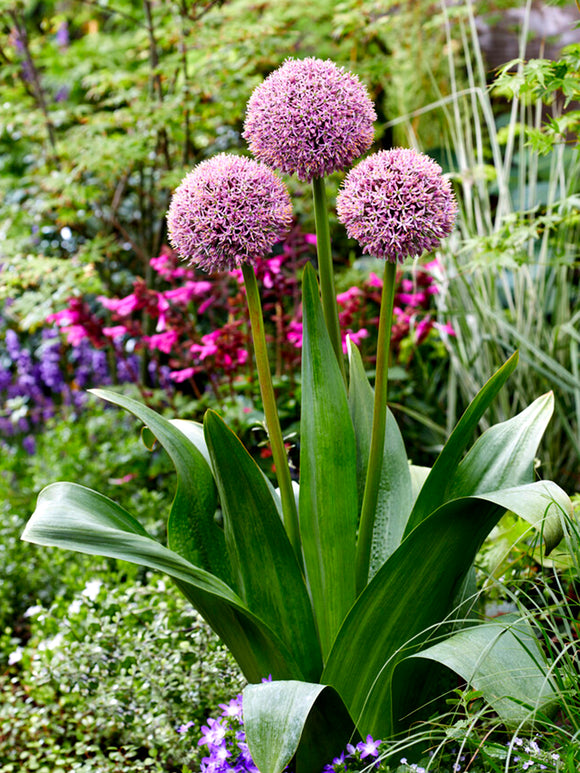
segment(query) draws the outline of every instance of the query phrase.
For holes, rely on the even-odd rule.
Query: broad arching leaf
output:
[[[125,560],[164,572],[174,579],[181,590],[223,640],[235,657],[248,680],[258,681],[266,673],[272,673],[275,678],[290,678],[302,672],[294,657],[293,650],[289,650],[273,631],[247,608],[237,594],[219,578],[196,566],[151,538],[135,518],[116,503],[100,494],[77,484],[60,482],[45,488],[39,496],[37,506],[22,535],[23,539],[37,544],[74,550],[79,552]]]
[[[262,472],[240,441],[215,412],[207,411],[204,423],[204,429],[224,516],[224,527],[228,553],[232,558],[237,590],[248,608],[268,625],[293,652],[296,661],[300,663],[302,678],[318,680],[322,669],[322,659],[310,600],[304,578],[280,516],[272,490],[267,484]]]
[[[208,463],[192,438],[193,428],[184,426],[185,422],[169,421],[142,403],[110,390],[95,389],[91,392],[107,401],[124,408],[140,419],[168,453],[177,471],[177,487],[167,526],[169,547],[184,556],[191,562],[222,578],[225,582],[231,585],[232,581],[223,532],[214,520],[217,501],[216,486]]]

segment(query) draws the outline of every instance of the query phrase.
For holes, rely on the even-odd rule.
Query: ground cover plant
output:
[[[283,183],[268,166],[238,155],[220,154],[196,166],[176,191],[168,213],[169,239],[181,256],[217,270],[242,268],[261,394],[279,489],[275,492],[237,438],[215,412],[207,411],[203,427],[179,418],[172,422],[118,392],[96,390],[104,399],[129,410],[144,422],[146,443],[156,437],[176,466],[178,485],[168,524],[168,549],[150,537],[136,519],[109,498],[76,484],[56,483],[43,491],[23,537],[30,541],[131,560],[168,572],[229,647],[250,684],[244,691],[244,726],[251,757],[262,773],[278,773],[293,759],[297,770],[316,771],[359,732],[369,747],[378,736],[390,739],[411,720],[425,698],[419,688],[423,660],[440,662],[470,681],[508,726],[523,722],[555,700],[556,689],[530,626],[511,616],[450,631],[448,627],[465,594],[473,560],[485,537],[506,510],[510,509],[540,530],[548,552],[559,542],[572,505],[564,492],[550,481],[534,481],[534,456],[552,410],[552,395],[540,396],[517,416],[487,430],[465,454],[479,420],[517,366],[515,354],[488,381],[468,407],[431,470],[408,465],[402,438],[385,402],[397,262],[435,248],[452,230],[457,205],[437,163],[413,150],[397,149],[372,154],[349,172],[337,200],[337,216],[364,251],[384,259],[374,398],[356,344],[349,343],[349,373],[343,357],[322,175],[347,167],[371,144],[374,113],[367,92],[357,79],[329,61],[308,58],[289,62],[264,81],[249,101],[245,135],[255,155],[313,184],[320,292],[313,267],[307,264],[303,273],[302,399],[298,503],[276,410],[254,263],[263,258],[291,224],[291,200]],[[213,518],[219,497],[224,530]],[[301,137],[300,153],[294,151],[296,135]]]

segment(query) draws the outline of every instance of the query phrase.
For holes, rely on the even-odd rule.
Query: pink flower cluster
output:
[[[250,354],[250,332],[242,273],[240,269],[218,273],[209,278],[191,267],[183,265],[173,251],[167,249],[149,261],[157,277],[153,284],[161,287],[150,286],[141,278],[136,279],[129,294],[116,298],[98,296],[97,301],[110,318],[110,325],[82,299],[72,298],[65,309],[51,316],[51,321],[56,322],[71,344],[88,338],[96,347],[112,346],[118,358],[128,350],[146,353],[149,361],[162,365],[174,384],[188,384],[198,396],[208,385],[216,391],[224,381],[230,385],[243,374],[250,383],[254,377]],[[300,355],[287,335],[289,323],[297,314],[300,301],[299,270],[312,257],[315,238],[294,227],[274,255],[258,262],[255,268],[262,290],[262,301],[267,327],[267,337],[272,345],[277,374],[292,373],[299,367]]]

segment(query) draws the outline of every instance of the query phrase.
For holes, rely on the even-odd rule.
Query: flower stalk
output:
[[[312,181],[312,185],[314,204],[318,262],[322,305],[326,325],[345,383],[347,379],[342,346],[335,287],[327,208],[327,203],[324,178],[315,176]]]
[[[382,471],[386,426],[388,375],[388,367],[396,278],[396,262],[386,261],[385,263],[378,332],[373,418],[369,456],[357,543],[356,566],[356,586],[358,595],[366,587],[368,580],[373,530],[378,499],[378,492]]]
[[[299,564],[301,568],[303,564],[297,509],[287,457],[282,435],[272,381],[267,349],[261,303],[254,267],[244,261],[241,265],[246,290],[249,314],[257,369],[268,434],[271,446],[277,479],[280,491],[284,525]]]

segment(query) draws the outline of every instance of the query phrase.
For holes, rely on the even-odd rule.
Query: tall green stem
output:
[[[245,284],[258,376],[265,416],[282,503],[283,519],[288,536],[296,554],[300,567],[303,564],[296,503],[276,405],[267,350],[261,303],[254,268],[246,263],[242,263],[242,270]]]
[[[357,545],[356,566],[356,576],[357,594],[367,585],[374,523],[378,498],[378,492],[383,460],[386,426],[388,371],[388,365],[395,289],[396,263],[387,261],[385,265],[378,334],[373,418],[370,449]]]
[[[312,181],[317,242],[318,265],[323,311],[326,325],[345,383],[347,379],[342,345],[334,280],[334,274],[330,241],[327,204],[324,178],[316,177]]]

